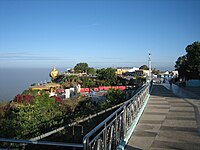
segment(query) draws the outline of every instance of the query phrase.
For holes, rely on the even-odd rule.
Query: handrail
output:
[[[83,148],[83,145],[82,144],[72,143],[55,142],[45,141],[41,141],[25,140],[14,139],[6,138],[0,138],[0,141],[3,142],[15,143],[28,144],[33,144],[44,145],[59,146],[68,147],[72,147]]]
[[[151,84],[151,82],[149,82],[140,89],[131,99],[126,102],[119,108],[103,121],[87,134],[83,137],[84,150],[91,149],[96,149],[94,148],[95,146],[98,150],[103,145],[104,149],[109,149],[113,146],[112,142],[117,144],[114,145],[115,149],[119,146],[122,141],[125,140],[126,136],[127,131],[128,133],[132,125],[135,121],[135,117],[139,114],[141,114],[141,108],[144,107],[143,105],[146,101],[147,96],[149,96],[149,92]],[[117,131],[119,135],[120,134],[121,134],[118,138],[117,135]],[[100,144],[99,140],[100,141],[102,142]],[[102,129],[102,130],[99,129],[103,128]]]
[[[124,104],[118,109],[114,112],[102,122],[98,125],[92,130],[87,134],[85,135],[83,139],[87,138],[87,137],[91,136],[92,132],[93,132],[99,129],[99,127],[100,127],[106,123],[104,122],[106,122],[111,119],[115,114],[116,116],[116,112],[117,113],[122,109],[124,109],[122,108],[128,104],[126,103],[130,103],[130,100],[131,100],[138,95],[138,93],[139,93],[144,89],[141,89],[141,90],[128,101]]]

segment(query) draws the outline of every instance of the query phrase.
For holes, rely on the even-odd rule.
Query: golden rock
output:
[[[53,79],[56,79],[58,77],[59,73],[57,69],[55,67],[54,65],[54,67],[50,73],[50,77]]]

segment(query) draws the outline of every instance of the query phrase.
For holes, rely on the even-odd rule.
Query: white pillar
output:
[[[75,89],[74,88],[70,88],[70,95],[72,98],[75,94]]]
[[[66,100],[68,98],[70,98],[70,89],[65,89],[65,96]]]
[[[152,75],[151,74],[151,55],[150,51],[148,57],[149,69],[149,79],[151,80]]]

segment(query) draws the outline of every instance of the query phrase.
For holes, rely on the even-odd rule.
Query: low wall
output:
[[[121,90],[125,90],[126,88],[126,86],[98,86],[100,87],[95,87],[93,88],[95,92],[98,91],[106,91],[112,88],[115,89]],[[80,93],[86,92],[90,92],[90,89],[88,88],[81,88]]]
[[[196,87],[200,87],[200,80],[190,80],[186,82],[186,86]]]

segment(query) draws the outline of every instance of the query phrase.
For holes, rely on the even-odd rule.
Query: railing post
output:
[[[126,114],[126,106],[124,106],[123,111],[123,139],[125,139],[126,135],[126,119],[127,121]]]
[[[83,150],[88,150],[88,145],[89,141],[88,140],[90,139],[84,139],[83,144]]]
[[[117,147],[118,143],[118,122],[117,117],[118,119],[117,114],[116,112],[115,119],[115,149]]]
[[[108,149],[107,148],[107,127],[105,122],[104,127],[103,136],[103,140],[104,150]]]
[[[111,125],[111,130],[110,128],[111,132],[110,130],[109,141],[109,146],[108,150],[112,150],[112,145],[113,135],[114,129],[114,125]]]

